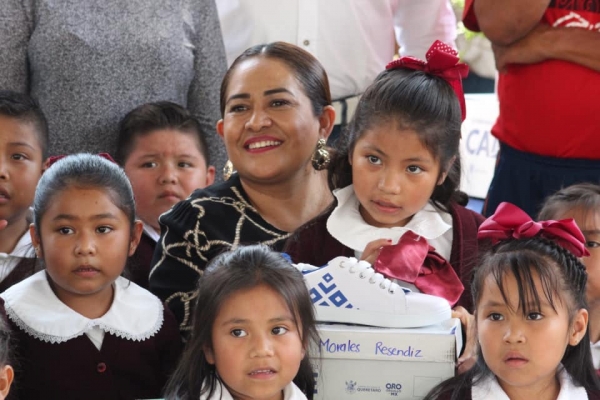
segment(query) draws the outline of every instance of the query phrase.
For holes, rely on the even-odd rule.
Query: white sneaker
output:
[[[316,319],[320,322],[334,322],[394,328],[406,328],[426,326],[438,323],[451,318],[451,307],[445,298],[413,292],[396,284],[375,271],[368,262],[346,257],[337,257],[323,267],[319,268],[305,264],[296,264],[296,268],[303,272],[316,312]]]

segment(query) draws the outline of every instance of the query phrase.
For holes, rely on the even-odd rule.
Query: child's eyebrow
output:
[[[380,155],[386,155],[386,153],[378,147],[368,144],[363,146],[363,150],[366,150],[374,152],[379,154]]]
[[[79,217],[74,215],[68,214],[59,214],[53,218],[53,221],[62,220],[67,220],[72,221],[82,219]],[[101,213],[103,214],[98,214],[91,216],[91,219],[97,220],[100,219],[118,219],[117,216],[111,213]]]
[[[221,324],[222,326],[249,323],[250,321],[251,320],[235,317],[225,321]],[[293,318],[289,316],[281,316],[273,318],[272,318],[268,320],[269,323],[288,322],[293,322]]]
[[[592,230],[582,230],[582,233],[585,235],[595,235],[600,234],[600,230],[596,229]]]
[[[482,307],[487,307],[491,308],[498,307],[503,307],[507,305],[503,302],[499,302],[490,300],[491,301],[488,301],[483,304],[482,303]]]
[[[31,145],[29,143],[23,142],[10,142],[9,145],[11,146],[15,146],[15,147],[19,146],[23,146],[31,148],[33,150],[35,150],[35,148]]]

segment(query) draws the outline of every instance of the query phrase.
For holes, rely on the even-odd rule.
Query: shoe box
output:
[[[456,360],[462,345],[461,325],[459,319],[450,319],[437,325],[419,328],[397,329],[335,324],[318,324],[320,343],[314,345],[311,352],[315,371],[316,393],[315,400],[332,400],[347,399],[358,400],[421,399],[436,385],[446,379],[454,376]]]

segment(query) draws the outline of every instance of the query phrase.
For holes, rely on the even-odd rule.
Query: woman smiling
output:
[[[196,282],[209,260],[219,253],[242,244],[262,243],[281,251],[286,240],[295,229],[323,212],[334,200],[327,185],[325,168],[329,158],[324,144],[332,129],[335,117],[326,74],[319,62],[307,52],[291,44],[276,42],[250,48],[236,59],[223,79],[220,97],[222,119],[217,124],[217,131],[224,141],[232,169],[237,170],[226,182],[196,191],[188,198],[160,217],[161,237],[157,245],[150,277],[150,289],[168,304],[177,317],[184,336],[190,329],[190,309],[196,296]]]

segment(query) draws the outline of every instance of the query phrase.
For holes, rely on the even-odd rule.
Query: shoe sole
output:
[[[316,318],[317,322],[327,322],[364,325],[370,326],[390,328],[413,328],[434,325],[451,318],[451,311],[450,307],[438,311],[434,314],[430,313],[419,315],[391,315],[388,313],[368,312],[354,309],[342,309],[334,307],[320,306],[315,306]]]

